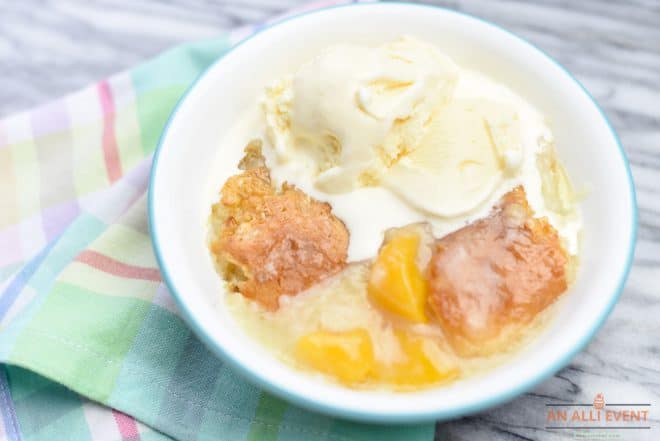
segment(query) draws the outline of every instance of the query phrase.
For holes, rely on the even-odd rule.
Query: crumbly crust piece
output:
[[[490,215],[436,241],[428,271],[430,291],[429,306],[457,352],[463,355],[486,355],[502,350],[519,334],[519,330],[555,300],[567,287],[567,255],[561,245],[558,233],[545,218],[534,218],[523,188],[517,187],[502,197]]]
[[[269,171],[261,155],[260,143],[251,142],[246,149],[246,155],[239,165],[245,172],[228,178],[221,191],[221,199],[213,208],[213,216],[219,218],[211,248],[230,288],[259,303],[270,310],[278,309],[280,295],[295,295],[342,269],[346,264],[349,234],[343,222],[333,215],[329,204],[317,201],[293,186],[285,183],[279,192],[272,185]]]

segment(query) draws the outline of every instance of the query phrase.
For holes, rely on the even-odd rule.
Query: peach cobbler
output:
[[[380,46],[344,45],[330,48],[266,88],[256,125],[240,135],[244,155],[238,164],[229,165],[218,199],[211,209],[209,250],[226,287],[225,301],[246,332],[288,364],[350,387],[412,390],[447,383],[494,367],[528,343],[549,319],[559,297],[567,291],[577,267],[581,224],[572,186],[555,150],[552,135],[541,115],[514,92],[478,72],[462,68],[432,46],[407,36]]]

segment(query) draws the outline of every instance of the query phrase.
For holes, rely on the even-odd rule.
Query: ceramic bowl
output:
[[[474,17],[441,8],[406,4],[389,3],[385,4],[362,4],[326,9],[286,19],[255,34],[218,60],[195,82],[177,106],[165,128],[154,159],[149,194],[149,210],[152,239],[161,270],[185,320],[210,350],[260,387],[295,404],[324,413],[357,420],[387,423],[410,422],[457,417],[503,403],[533,387],[566,365],[595,335],[618,299],[631,264],[636,230],[636,203],[629,166],[617,136],[593,98],[565,69],[533,45],[500,27]],[[555,136],[558,153],[577,187],[590,189],[580,204],[584,220],[581,263],[575,282],[563,297],[560,312],[535,341],[502,366],[487,373],[446,386],[410,393],[353,390],[301,373],[280,362],[243,332],[223,304],[223,286],[207,250],[208,214],[222,184],[210,169],[217,157],[234,162],[241,152],[224,151],[220,141],[255,103],[266,85],[329,45],[345,42],[381,43],[406,33],[431,43],[465,67],[480,70],[520,94],[545,115]]]

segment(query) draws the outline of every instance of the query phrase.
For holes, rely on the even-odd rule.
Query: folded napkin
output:
[[[147,226],[146,193],[152,155],[165,122],[177,100],[203,69],[255,29],[245,28],[212,40],[178,47],[145,64],[39,108],[0,121],[0,363],[0,435],[8,439],[87,440],[136,439],[263,440],[345,440],[378,439],[433,440],[434,424],[383,427],[340,421],[301,410],[263,392],[243,380],[205,348],[182,321],[160,275],[152,250]]]

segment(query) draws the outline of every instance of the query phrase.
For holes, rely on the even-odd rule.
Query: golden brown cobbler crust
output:
[[[561,245],[558,233],[545,218],[534,218],[523,188],[518,187],[502,197],[490,215],[436,241],[428,271],[430,291],[429,306],[457,351],[463,355],[483,355],[503,350],[520,328],[530,322],[540,312],[553,302],[567,287],[567,256]]]
[[[272,311],[279,307],[279,297],[284,294],[294,295],[308,288],[345,267],[346,263],[349,234],[343,222],[333,215],[329,204],[317,201],[294,187],[285,183],[279,191],[273,187],[269,172],[260,153],[260,145],[252,143],[246,149],[246,156],[241,163],[241,168],[247,168],[244,172],[229,178],[222,188],[220,202],[213,206],[213,216],[221,218],[218,230],[213,232],[215,236],[211,248],[231,288],[256,301]]]

